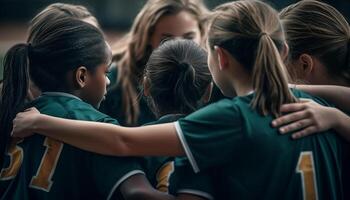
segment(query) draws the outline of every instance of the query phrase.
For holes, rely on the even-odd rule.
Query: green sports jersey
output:
[[[142,165],[148,179],[154,188],[155,188],[163,192],[168,192],[169,180],[170,177],[174,170],[174,167],[173,162],[174,158],[172,157],[160,156],[147,156],[142,159]],[[145,124],[146,125],[162,124],[165,123],[173,122],[184,116],[185,115],[179,114],[171,114],[163,116],[156,121]]]
[[[99,110],[104,113],[114,118],[118,119],[119,123],[122,125],[127,125],[126,122],[126,117],[121,108],[122,102],[122,98],[123,92],[121,88],[116,82],[116,81],[118,74],[118,70],[116,66],[114,66],[108,75],[108,77],[111,81],[111,84],[109,85],[105,100],[101,103]],[[150,122],[155,121],[156,119],[154,115],[148,106],[146,101],[142,96],[139,100],[140,110],[140,114],[138,120],[137,125],[141,125]]]
[[[198,196],[202,198],[211,200],[214,199],[222,199],[219,198],[215,188],[216,180],[214,179],[215,175],[214,173],[207,170],[199,172],[200,173],[195,173],[190,165],[189,166],[187,158],[179,157],[181,158],[175,158],[175,165],[174,172],[171,176],[169,180],[169,193],[175,195],[184,194],[188,194]]]
[[[117,197],[117,188],[122,182],[131,176],[136,174],[143,173],[136,158],[104,156],[82,150],[56,140],[39,135],[34,135],[16,143],[9,150],[12,162],[5,163],[6,168],[2,170],[0,184],[6,184],[10,181],[8,187],[4,193],[0,195],[2,199],[17,199],[19,200],[28,199],[109,199]],[[32,103],[42,113],[58,117],[73,119],[119,124],[116,120],[96,110],[90,105],[84,102],[72,95],[64,93],[45,93]]]
[[[271,127],[272,116],[262,116],[249,106],[254,94],[241,97],[237,97],[231,100],[225,99],[204,108],[175,123],[176,130],[190,162],[195,172],[206,170],[217,171],[216,179],[220,189],[220,193],[229,199],[342,199],[343,195],[341,178],[342,172],[343,149],[341,140],[331,131],[313,135],[297,140],[292,140],[289,135],[279,135],[277,129]],[[306,98],[311,99],[323,105],[328,105],[324,101],[297,90],[293,90],[294,95],[299,98]]]
[[[190,194],[202,197],[208,199],[213,199],[213,189],[212,182],[210,179],[211,177],[206,174],[197,175],[193,176],[193,172],[189,173],[188,167],[183,165],[181,161],[185,158],[176,158],[174,162],[174,157],[152,157],[145,157],[143,160],[143,164],[144,170],[148,179],[153,186],[160,191],[168,193],[175,195],[182,193]],[[157,121],[146,124],[145,125],[159,124],[173,122],[185,116],[181,114],[169,114],[162,117]]]

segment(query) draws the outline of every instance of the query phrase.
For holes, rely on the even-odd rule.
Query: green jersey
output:
[[[194,172],[190,165],[188,165],[188,159],[183,157],[181,158],[175,158],[174,165],[175,165],[175,169],[171,176],[169,180],[169,193],[175,195],[184,194],[188,194],[198,196],[202,198],[211,200],[214,199],[226,199],[224,198],[219,198],[219,197],[215,188],[216,181],[213,172],[206,170],[207,171],[202,171],[198,173],[194,173]]]
[[[169,180],[169,179],[171,175],[174,171],[174,165],[173,161],[174,159],[173,157],[159,156],[148,156],[143,158],[143,160],[142,165],[148,179],[154,188],[155,188],[160,191],[164,192],[168,192]],[[179,114],[170,114],[164,116],[160,118],[156,121],[145,124],[146,125],[150,125],[166,123],[173,122],[184,116],[185,115]]]
[[[209,176],[205,175],[198,175],[192,176],[193,172],[188,170],[188,167],[183,165],[181,161],[185,158],[176,158],[176,163],[174,157],[166,157],[162,156],[158,157],[150,156],[152,157],[145,157],[143,161],[143,166],[147,177],[150,182],[157,190],[175,195],[182,193],[190,194],[202,197],[208,199],[213,199],[212,192],[212,183]],[[146,124],[145,125],[159,124],[173,122],[185,116],[181,114],[169,114],[162,117],[157,121]],[[187,176],[182,176],[185,174]]]
[[[13,142],[11,147],[8,152],[10,158],[1,172],[0,184],[9,184],[5,192],[1,194],[1,199],[109,199],[119,196],[117,189],[124,180],[135,174],[144,173],[135,158],[104,156],[82,150],[53,139],[39,135],[34,135],[23,140]],[[45,114],[63,118],[110,123],[119,124],[116,120],[96,110],[90,105],[72,95],[64,93],[45,93],[32,103],[40,112]]]
[[[195,172],[207,170],[217,171],[216,180],[222,194],[228,199],[342,199],[343,195],[341,178],[342,174],[343,147],[340,140],[334,132],[328,131],[321,134],[317,134],[297,140],[292,140],[289,135],[279,135],[277,129],[271,127],[272,116],[262,116],[250,107],[250,103],[255,94],[251,94],[246,96],[230,99],[225,99],[204,108],[175,123],[176,129],[189,161]],[[311,99],[323,105],[328,105],[324,101],[297,90],[293,90],[294,95],[299,98],[306,98]]]
[[[104,113],[114,118],[118,119],[119,123],[122,125],[127,125],[126,122],[126,117],[121,108],[122,108],[122,99],[123,93],[122,89],[118,83],[116,83],[116,81],[118,74],[118,70],[116,66],[114,66],[111,70],[111,71],[108,75],[108,77],[111,81],[110,85],[107,92],[105,100],[102,102],[99,110]],[[137,125],[141,125],[155,120],[156,119],[154,115],[150,109],[149,108],[146,101],[142,96],[139,100],[140,112],[140,114],[138,120]]]

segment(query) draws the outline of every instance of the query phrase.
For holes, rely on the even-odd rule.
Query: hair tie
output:
[[[265,35],[269,35],[265,32],[261,32],[260,31],[259,38]]]

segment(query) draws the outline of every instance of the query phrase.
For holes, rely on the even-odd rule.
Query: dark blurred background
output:
[[[134,18],[147,0],[66,0],[62,1],[42,0],[0,0],[0,79],[2,79],[2,64],[3,56],[11,46],[19,42],[24,42],[26,38],[26,30],[28,21],[49,4],[58,2],[84,5],[95,15],[107,36],[108,41],[113,44],[116,41],[130,28]],[[324,1],[334,6],[346,16],[349,22],[350,16],[350,0],[326,0]],[[296,0],[266,0],[277,9],[281,9],[290,4],[296,2]],[[229,1],[227,0],[205,0],[207,6],[211,9],[220,4]]]

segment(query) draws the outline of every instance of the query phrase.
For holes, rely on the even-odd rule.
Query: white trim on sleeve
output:
[[[195,159],[194,158],[192,153],[184,136],[182,130],[178,121],[174,122],[174,123],[176,130],[177,134],[184,149],[187,157],[195,173],[198,173],[200,170]]]
[[[146,174],[143,171],[139,170],[134,170],[132,171],[131,171],[126,174],[120,178],[112,188],[107,198],[107,200],[110,200],[114,193],[117,188],[119,187],[121,183],[130,177],[136,174]]]
[[[177,191],[178,195],[179,193],[190,194],[198,196],[203,197],[210,200],[214,200],[214,197],[210,194],[209,193],[197,190],[189,189],[181,189]]]

